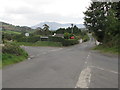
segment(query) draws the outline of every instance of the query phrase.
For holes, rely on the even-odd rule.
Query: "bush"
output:
[[[74,45],[79,43],[79,41],[75,39],[70,39],[66,40],[66,38],[62,43],[63,46],[69,46]]]
[[[64,33],[64,39],[70,39],[71,34],[69,33]]]
[[[2,40],[13,40],[13,39],[15,35],[16,34],[12,34],[4,33],[3,31],[2,36]]]
[[[2,52],[5,53],[9,54],[13,54],[17,56],[22,56],[22,55],[27,57],[28,56],[26,52],[21,48],[19,48],[21,47],[17,45],[12,43],[5,43],[5,44],[2,49]]]
[[[68,39],[65,39],[60,37],[54,37],[50,36],[49,39],[49,41],[57,42],[61,42],[63,46],[69,46],[74,45],[79,43],[78,39],[69,39],[70,37],[72,35],[68,34],[70,35],[66,35],[69,33],[67,33],[65,34],[65,38],[67,38]],[[75,38],[76,38],[76,37],[75,36]],[[68,38],[68,37],[69,37],[69,38]]]
[[[57,37],[49,36],[49,41],[58,42],[62,42],[64,39],[60,37]]]
[[[90,40],[88,35],[86,34],[87,35],[83,36],[83,42],[89,41]]]
[[[40,41],[40,36],[36,36],[24,37],[26,36],[20,37],[19,36],[15,39],[19,42],[35,42]]]

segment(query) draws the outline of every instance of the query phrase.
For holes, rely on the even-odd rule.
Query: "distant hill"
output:
[[[43,27],[44,24],[46,24],[50,26],[50,30],[56,30],[60,28],[64,28],[71,27],[71,23],[69,23],[63,24],[55,22],[42,22],[36,25],[31,27],[31,28],[36,29],[38,27]],[[79,28],[84,28],[86,27],[82,24],[73,24],[75,25]]]
[[[1,25],[2,27],[0,27],[1,28],[2,28],[3,31],[7,31],[5,30],[10,31],[17,31],[22,32],[26,31],[30,31],[34,30],[29,27],[25,26],[16,26],[8,23],[2,22],[0,22],[1,23],[3,24]]]

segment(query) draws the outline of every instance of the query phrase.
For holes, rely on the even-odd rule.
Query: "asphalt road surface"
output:
[[[94,45],[94,43],[92,39],[89,41],[84,43],[69,47],[63,47],[59,48],[55,47],[28,47],[24,46],[23,48],[29,53],[30,57],[26,60],[17,64],[11,65],[4,68],[2,72],[3,78],[2,85],[3,83],[3,88],[118,88],[118,57],[113,55],[110,55],[102,54],[96,51],[91,50],[91,49]]]

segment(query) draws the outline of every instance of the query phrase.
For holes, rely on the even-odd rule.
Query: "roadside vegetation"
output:
[[[91,31],[93,35],[96,40],[100,42],[100,45],[95,47],[96,50],[101,50],[105,52],[116,53],[120,53],[119,51],[120,47],[120,37],[119,39],[120,35],[119,33],[120,29],[120,15],[119,17],[120,13],[120,2],[92,2],[91,5],[85,13],[84,11],[85,16],[84,20],[86,21],[84,22],[86,26],[90,33]]]
[[[6,66],[7,65],[17,63],[24,60],[28,57],[28,54],[21,48],[19,48],[21,47],[17,45],[12,43],[5,43],[3,47],[2,48],[2,67]]]
[[[63,45],[59,42],[55,42],[47,41],[39,41],[34,43],[30,42],[13,42],[16,43],[18,45],[23,46],[21,45],[28,46],[46,46],[57,47],[61,47]]]
[[[94,48],[92,49],[95,50],[99,50],[104,53],[119,54],[120,54],[120,52],[118,48],[119,47],[106,47],[102,45],[99,45]]]

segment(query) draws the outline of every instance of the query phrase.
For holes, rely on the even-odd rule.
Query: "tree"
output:
[[[65,28],[59,28],[58,31],[57,29],[55,33],[60,34],[65,34],[63,33],[67,32]]]
[[[91,31],[95,33],[95,36],[97,36],[97,40],[101,42],[103,42],[105,30],[104,31],[105,24],[104,23],[106,19],[107,9],[106,8],[106,4],[108,3],[104,2],[93,2],[86,12],[83,13],[86,15],[84,19],[86,21],[84,23],[86,27],[87,27],[90,32],[91,32]]]
[[[118,36],[118,34],[120,29],[119,24],[120,26],[119,19],[119,14],[118,16],[119,11],[118,8],[120,8],[119,3],[120,5],[120,2],[112,2],[114,3],[110,2],[92,2],[90,7],[88,8],[86,12],[84,12],[85,16],[84,21],[85,19],[84,25],[85,23],[86,28],[94,33],[96,37],[96,39],[104,44],[108,44],[108,42],[110,46],[113,46],[116,39],[117,41],[118,39],[119,34]]]
[[[46,24],[44,24],[43,27],[44,35],[48,36],[51,32],[49,30],[50,27]]]

